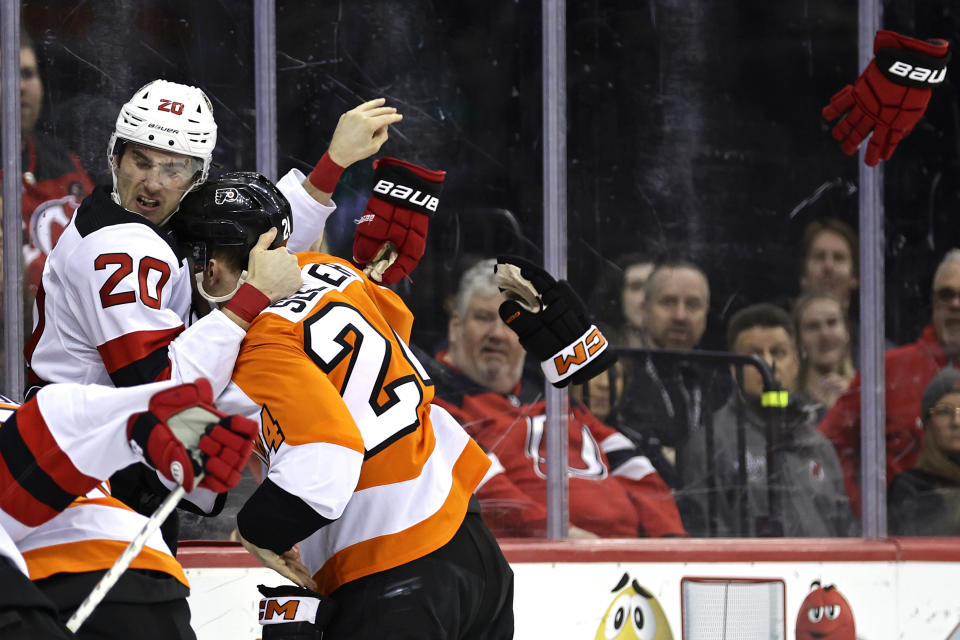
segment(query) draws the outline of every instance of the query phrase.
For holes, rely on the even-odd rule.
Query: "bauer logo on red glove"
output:
[[[386,196],[391,200],[398,204],[403,205],[408,203],[414,208],[420,208],[435,214],[439,202],[438,198],[404,185],[399,185],[385,179],[381,179],[374,185],[373,192]]]
[[[429,170],[414,164],[386,156],[374,162],[374,188],[355,232],[353,250],[354,262],[370,279],[385,285],[394,284],[410,274],[424,254],[430,216],[435,214],[439,205],[439,197],[446,172]]]
[[[898,143],[911,132],[926,110],[931,94],[931,89],[944,81],[949,55],[947,42],[943,40],[922,41],[889,31],[877,31],[874,44],[875,59],[871,61],[854,85],[848,85],[834,95],[821,113],[828,122],[843,116],[832,130],[833,137],[842,143],[842,150],[849,155],[854,154],[866,138],[870,137],[865,155],[865,164],[872,166],[891,157]]]

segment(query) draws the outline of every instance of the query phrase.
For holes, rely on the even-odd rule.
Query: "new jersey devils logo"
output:
[[[579,464],[568,464],[568,476],[601,480],[607,477],[608,470],[603,460],[601,448],[586,425],[580,424]],[[542,478],[546,478],[545,438],[544,430],[546,418],[544,415],[526,417],[527,427],[526,456],[532,461],[535,474]],[[577,443],[574,439],[571,443],[571,460],[576,455],[575,448]],[[571,414],[571,421],[575,419]]]
[[[44,202],[37,207],[31,215],[29,226],[29,237],[34,246],[46,255],[50,252],[69,222],[79,205],[79,200],[72,195],[61,198]]]
[[[222,188],[216,190],[214,198],[216,205],[235,202],[239,199],[239,192],[234,188]]]

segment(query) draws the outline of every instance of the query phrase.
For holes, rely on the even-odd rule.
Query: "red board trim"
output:
[[[653,539],[549,540],[501,539],[501,547],[510,563],[672,562],[690,563],[699,562],[889,562],[960,562],[960,538],[905,538],[876,540],[848,539],[779,538],[775,539]],[[176,556],[184,568],[254,568],[262,565],[238,543],[224,541],[182,541]]]

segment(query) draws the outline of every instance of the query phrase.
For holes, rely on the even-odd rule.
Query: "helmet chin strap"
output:
[[[219,303],[227,301],[233,297],[234,295],[244,283],[248,274],[247,270],[243,270],[234,289],[228,293],[220,296],[213,296],[206,292],[202,284],[203,276],[203,272],[196,273],[195,277],[198,293],[206,300],[213,303]]]

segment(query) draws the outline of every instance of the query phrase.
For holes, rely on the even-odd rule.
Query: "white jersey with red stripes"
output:
[[[163,380],[186,382],[202,377],[210,380],[215,396],[228,384],[244,331],[217,309],[191,325],[192,274],[185,261],[180,260],[161,229],[138,214],[127,211],[113,201],[109,187],[98,187],[81,205],[47,259],[37,300],[34,331],[25,348],[29,383],[69,382],[123,387]],[[131,510],[110,496],[106,485],[100,491],[79,499],[58,517],[38,527],[22,544],[34,580],[56,570],[77,572],[107,569],[146,523],[146,517]],[[292,204],[295,226],[287,245],[303,247],[313,241],[334,207],[316,203],[302,187],[303,173],[293,170],[277,185]],[[133,566],[164,571],[185,582],[181,569],[157,535]],[[212,508],[217,494],[200,487],[186,497],[206,512]]]
[[[211,381],[215,396],[227,385],[244,331],[217,310],[189,326],[192,291],[190,268],[177,255],[162,230],[138,214],[125,210],[113,201],[108,187],[98,187],[81,205],[48,258],[37,297],[34,331],[25,348],[30,383],[71,382],[128,386],[169,379],[185,382],[204,376]],[[294,229],[288,244],[293,251],[307,247],[335,207],[320,205],[301,187],[302,173],[293,170],[278,185],[291,204],[294,215]]]
[[[100,481],[118,470],[142,459],[130,446],[125,432],[129,415],[147,410],[151,396],[175,383],[162,382],[125,389],[93,385],[59,384],[46,386],[30,401],[21,407],[0,397],[0,553],[33,578],[44,577],[39,569],[46,566],[48,576],[50,559],[55,554],[58,562],[53,568],[63,572],[72,563],[90,562],[91,558],[82,554],[110,553],[117,544],[124,548],[129,540],[119,540],[117,532],[126,532],[131,525],[141,527],[144,518],[110,497],[108,487]],[[182,572],[159,535],[154,535],[133,564],[142,568],[158,568],[180,578]],[[76,524],[88,521],[93,523],[80,530]],[[136,524],[129,522],[131,514],[137,518]],[[76,542],[85,540],[87,544],[79,548]]]

